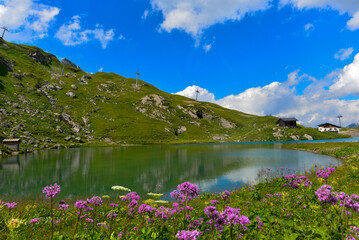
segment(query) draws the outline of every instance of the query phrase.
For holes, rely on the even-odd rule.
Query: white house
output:
[[[341,127],[335,125],[330,123],[326,123],[318,125],[318,130],[321,132],[333,132],[340,133],[340,129]]]

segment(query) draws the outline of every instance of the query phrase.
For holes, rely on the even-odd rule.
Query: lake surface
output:
[[[160,191],[167,194],[179,184],[185,181],[189,181],[199,186],[201,192],[216,192],[238,188],[247,184],[254,184],[258,182],[258,173],[269,168],[273,171],[282,167],[289,168],[299,171],[311,170],[313,163],[319,167],[339,165],[339,161],[332,157],[299,151],[280,149],[281,144],[198,144],[196,145],[162,145],[119,147],[106,147],[46,150],[31,154],[7,158],[0,166],[0,197],[7,199],[16,199],[20,198],[35,199],[43,198],[42,190],[45,185],[56,183],[60,184],[63,189],[59,198],[82,198],[105,194],[115,196],[112,185],[121,185],[129,188],[143,196],[148,192],[154,192],[157,184],[161,185]]]

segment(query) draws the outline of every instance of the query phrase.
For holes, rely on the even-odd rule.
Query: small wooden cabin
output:
[[[280,127],[296,128],[297,127],[296,122],[299,121],[295,118],[281,118],[275,123]]]
[[[4,139],[3,142],[4,145],[14,150],[14,151],[18,151],[20,150],[20,146],[21,140],[20,138],[16,138],[14,139]]]
[[[329,123],[324,123],[319,125],[318,126],[318,130],[321,132],[331,132],[340,133],[340,128],[342,127]]]

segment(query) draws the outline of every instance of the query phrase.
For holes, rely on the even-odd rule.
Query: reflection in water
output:
[[[111,190],[112,185],[121,185],[128,187],[142,195],[155,190],[155,185],[160,184],[162,192],[168,192],[184,181],[189,181],[200,186],[201,191],[214,192],[237,187],[246,184],[256,183],[257,174],[260,169],[267,168],[276,169],[282,167],[286,167],[301,171],[310,170],[313,163],[319,166],[338,165],[337,161],[331,157],[298,151],[280,149],[270,145],[216,144],[205,144],[201,145],[171,145],[149,146],[93,148],[66,149],[42,151],[29,155],[10,157],[0,165],[0,191],[2,197],[11,198],[25,197],[34,199],[42,196],[41,190],[45,186],[56,182],[62,186],[62,197],[89,197],[93,195],[114,194]]]

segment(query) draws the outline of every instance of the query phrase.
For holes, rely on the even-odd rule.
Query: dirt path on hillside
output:
[[[352,130],[343,131],[339,132],[342,134],[346,134],[351,136],[352,137],[359,137],[359,130],[355,130],[351,129]]]

